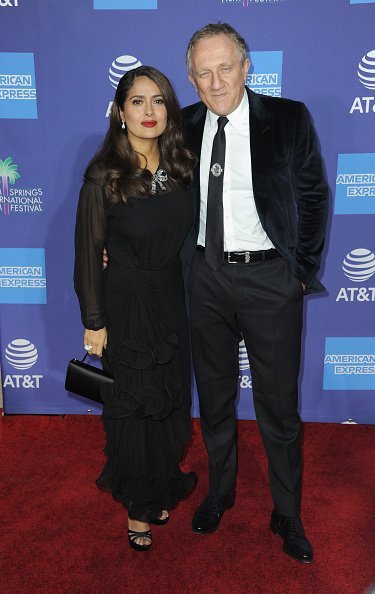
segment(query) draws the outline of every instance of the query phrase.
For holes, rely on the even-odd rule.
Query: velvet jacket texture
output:
[[[323,291],[324,287],[316,277],[324,244],[328,206],[328,189],[325,179],[321,157],[318,149],[316,135],[308,111],[303,103],[282,98],[277,98],[256,94],[246,88],[249,100],[249,119],[253,188],[255,202],[262,226],[279,253],[289,261],[294,275],[306,285],[306,293]],[[202,140],[207,109],[202,101],[182,109],[185,143],[200,158]],[[184,247],[182,258],[183,263],[188,267],[194,254],[199,228],[200,196],[200,170],[198,161],[195,171],[194,181],[197,191],[197,200],[195,216],[195,226]]]

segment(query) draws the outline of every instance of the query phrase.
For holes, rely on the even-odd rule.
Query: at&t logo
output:
[[[16,339],[9,343],[5,351],[5,355],[6,359],[10,365],[16,369],[25,370],[31,368],[36,362],[38,358],[38,353],[36,348],[29,340],[23,339]]]
[[[343,261],[342,268],[345,275],[348,279],[355,283],[363,283],[370,280],[375,273],[375,254],[366,248],[357,248],[348,253]],[[364,302],[375,302],[375,287],[343,287],[339,290],[336,301],[355,302],[353,301]]]
[[[371,50],[364,55],[358,65],[357,75],[360,83],[367,89],[375,93],[375,50]],[[364,97],[355,97],[350,110],[350,114],[354,113],[367,114],[375,111],[375,96],[366,96]]]
[[[20,371],[24,371],[32,368],[36,363],[38,359],[38,352],[34,344],[26,339],[15,339],[6,346],[5,353],[5,358],[9,365],[15,369]],[[3,386],[5,388],[34,388],[38,389],[40,386],[40,381],[43,377],[43,375],[37,374],[21,374],[9,374],[5,376]]]
[[[240,389],[252,389],[252,379],[249,373],[250,366],[249,362],[246,348],[244,339],[239,344],[239,367],[240,373],[239,377],[240,383]]]
[[[9,7],[18,7],[18,0],[0,0],[0,7],[4,7],[8,6]]]
[[[109,80],[113,88],[116,89],[120,80],[125,73],[142,65],[140,61],[135,57],[128,55],[124,55],[118,57],[113,61],[109,70]]]
[[[112,87],[116,90],[120,80],[125,73],[142,65],[142,63],[136,57],[129,55],[123,55],[116,58],[112,63],[109,69],[109,80]],[[109,117],[113,101],[110,101],[106,112],[106,117]]]
[[[368,89],[374,91],[375,89],[375,49],[367,53],[362,59],[358,66],[358,73],[359,81]]]

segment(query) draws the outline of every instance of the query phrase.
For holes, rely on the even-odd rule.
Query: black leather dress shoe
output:
[[[305,534],[302,523],[299,517],[292,517],[281,515],[275,510],[273,510],[271,518],[270,527],[273,533],[278,534],[282,537],[284,541],[283,550],[290,556],[299,561],[306,563],[311,563],[313,559],[313,555],[312,548]]]
[[[221,497],[210,495],[203,502],[196,511],[192,521],[192,529],[194,533],[201,534],[206,534],[214,532],[219,527],[221,519],[225,510],[230,509],[234,504],[234,496],[232,495]]]

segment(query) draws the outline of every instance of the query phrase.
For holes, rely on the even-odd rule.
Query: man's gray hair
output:
[[[191,53],[196,44],[201,40],[208,37],[212,37],[221,34],[223,34],[230,38],[236,45],[242,65],[244,64],[248,56],[248,46],[244,38],[230,25],[226,23],[216,23],[212,24],[208,24],[194,33],[189,42],[186,53],[186,61],[189,74],[191,74]]]

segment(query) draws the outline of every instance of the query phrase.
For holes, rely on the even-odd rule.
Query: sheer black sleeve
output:
[[[103,249],[105,245],[107,224],[105,208],[105,196],[103,187],[94,183],[86,181],[81,189],[77,211],[75,233],[75,254],[74,277],[74,287],[80,303],[81,317],[84,327],[93,330],[98,330],[106,325],[104,305],[104,281],[105,273],[103,269]]]

